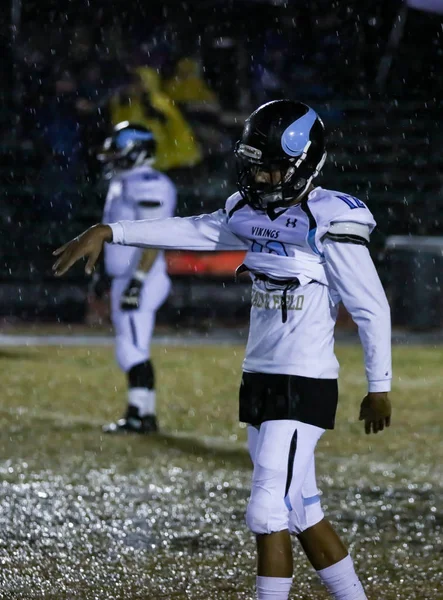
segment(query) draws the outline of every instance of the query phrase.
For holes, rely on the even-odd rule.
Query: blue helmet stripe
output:
[[[303,152],[309,140],[311,130],[317,118],[317,113],[310,107],[307,113],[289,125],[283,133],[281,139],[281,145],[286,154],[293,157],[299,157]]]
[[[121,149],[125,148],[129,141],[135,141],[139,140],[144,141],[148,141],[152,140],[154,136],[151,132],[144,132],[134,129],[127,128],[121,131],[117,136],[115,141],[117,148]]]

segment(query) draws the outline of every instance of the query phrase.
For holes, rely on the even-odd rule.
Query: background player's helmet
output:
[[[305,104],[289,100],[275,100],[262,105],[246,119],[241,139],[236,143],[235,154],[237,161],[238,189],[243,198],[254,208],[264,210],[268,206],[286,206],[300,198],[323,167],[326,157],[323,123],[315,111]],[[280,172],[281,182],[272,184],[271,174],[269,183],[259,183],[254,180],[258,171],[273,172]]]
[[[155,139],[152,132],[145,126],[124,121],[115,126],[111,135],[106,138],[99,153],[97,155],[97,159],[104,164],[105,177],[110,175],[117,170],[122,170],[129,169],[143,165],[149,165],[153,163],[155,159],[156,145]]]

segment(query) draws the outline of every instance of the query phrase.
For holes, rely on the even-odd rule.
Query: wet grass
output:
[[[245,449],[245,430],[237,423],[237,397],[243,349],[236,346],[156,347],[153,355],[157,367],[158,411],[163,433],[153,437],[124,436],[110,437],[101,434],[100,425],[121,415],[125,402],[125,380],[114,365],[112,350],[105,348],[7,348],[0,351],[2,386],[0,410],[0,567],[0,598],[9,599],[218,599],[253,599],[254,543],[243,522],[250,478],[250,465]],[[443,514],[443,402],[443,347],[395,347],[394,425],[385,433],[366,437],[357,418],[365,383],[360,350],[353,346],[338,348],[342,369],[340,388],[341,394],[336,430],[325,435],[318,448],[318,476],[325,510],[350,546],[370,599],[443,599]],[[292,598],[321,600],[327,597],[295,543],[296,568]]]

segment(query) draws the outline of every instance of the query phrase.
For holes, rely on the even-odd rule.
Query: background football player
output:
[[[344,193],[316,187],[312,183],[326,160],[323,123],[313,109],[301,103],[281,99],[261,106],[248,118],[235,152],[238,159],[238,192],[229,197],[224,209],[195,217],[148,222],[123,222],[96,226],[54,252],[59,257],[53,268],[59,276],[81,257],[88,256],[86,271],[90,273],[105,241],[115,244],[198,250],[247,250],[241,271],[249,271],[252,281],[251,321],[240,390],[240,420],[248,424],[248,445],[254,465],[251,494],[246,515],[247,526],[256,534],[258,555],[257,592],[258,599],[287,600],[292,583],[293,565],[290,532],[296,535],[315,570],[334,599],[345,600],[364,600],[366,596],[347,549],[324,516],[316,483],[314,452],[318,441],[325,431],[334,427],[338,396],[337,383],[339,365],[334,353],[334,329],[341,300],[357,324],[364,352],[368,391],[361,404],[359,418],[364,421],[366,433],[376,433],[390,425],[391,342],[389,305],[367,247],[375,221],[363,201]]]
[[[128,388],[128,404],[125,417],[104,427],[104,432],[113,433],[123,431],[142,433],[157,432],[155,384],[154,371],[150,355],[150,345],[154,327],[156,312],[166,299],[170,290],[170,280],[167,273],[164,251],[107,245],[104,253],[106,274],[112,278],[111,291],[111,315],[115,333],[116,358],[121,369],[127,374]],[[152,168],[155,157],[156,145],[152,132],[143,126],[123,121],[115,127],[111,136],[106,139],[97,157],[103,164],[105,178],[110,179],[103,218],[104,222],[126,219],[132,220],[165,218],[174,215],[176,203],[176,188],[168,177]]]

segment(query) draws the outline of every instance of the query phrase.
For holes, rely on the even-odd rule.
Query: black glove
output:
[[[122,295],[120,303],[120,308],[124,311],[130,311],[138,309],[140,305],[140,298],[143,285],[143,282],[137,279],[132,278],[129,283]]]

